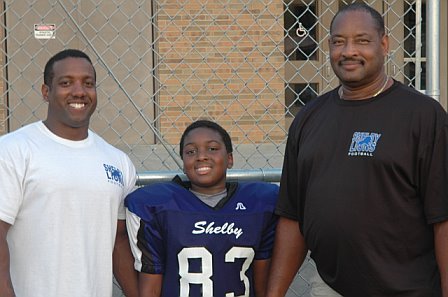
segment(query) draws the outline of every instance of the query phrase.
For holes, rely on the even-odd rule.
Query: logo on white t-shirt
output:
[[[106,174],[108,181],[108,182],[124,187],[124,182],[123,175],[121,170],[111,165],[103,164]]]

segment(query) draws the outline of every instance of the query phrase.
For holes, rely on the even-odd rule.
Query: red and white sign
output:
[[[34,27],[34,37],[37,39],[55,39],[56,24],[35,24]]]

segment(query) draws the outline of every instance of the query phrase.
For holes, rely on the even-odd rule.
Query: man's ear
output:
[[[48,95],[50,88],[46,84],[42,84],[41,89],[42,96],[44,100],[44,101],[48,102]]]
[[[385,34],[384,34],[381,40],[381,44],[383,49],[383,54],[386,58],[389,53],[389,36]]]

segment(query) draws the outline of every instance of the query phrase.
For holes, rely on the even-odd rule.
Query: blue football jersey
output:
[[[168,297],[179,296],[202,296],[207,297],[216,296],[246,296],[254,296],[252,262],[258,259],[267,259],[271,257],[276,223],[274,209],[278,192],[278,186],[262,182],[239,183],[224,205],[213,208],[204,203],[186,188],[174,182],[157,184],[138,189],[126,198],[127,220],[131,244],[136,261],[136,269],[142,272],[156,274],[163,274],[162,296]]]

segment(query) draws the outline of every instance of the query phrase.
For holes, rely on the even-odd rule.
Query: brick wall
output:
[[[283,44],[283,9],[282,2],[267,5],[261,1],[253,1],[247,5],[237,0],[228,1],[224,10],[222,1],[209,1],[204,4],[197,1],[189,1],[184,4],[172,2],[158,9],[158,51],[163,60],[157,70],[160,81],[159,111],[162,115],[159,120],[161,133],[169,143],[177,143],[185,127],[197,118],[210,118],[215,120],[226,128],[235,142],[243,141],[247,137],[249,142],[258,143],[280,140],[284,140],[284,113],[283,48],[278,46]]]

